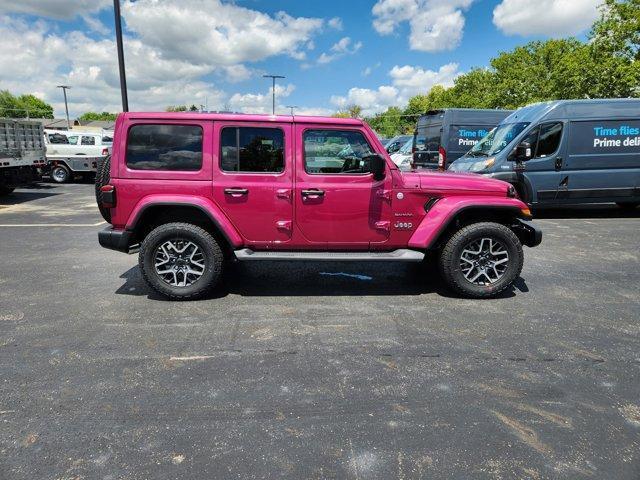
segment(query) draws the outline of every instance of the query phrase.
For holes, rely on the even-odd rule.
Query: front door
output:
[[[535,156],[525,163],[524,172],[530,184],[535,199],[541,203],[555,201],[561,180],[561,171],[563,160],[563,153],[565,149],[563,139],[563,122],[551,122],[536,126],[523,138],[522,142],[528,142],[532,147]]]
[[[290,124],[281,124],[276,126],[271,123],[225,122],[214,122],[214,136],[213,199],[247,242],[252,246],[265,248],[291,240],[293,208],[292,186],[293,178],[293,156],[292,129]]]
[[[374,153],[371,142],[362,130],[349,128],[335,129],[320,125],[296,125],[297,149],[294,193],[296,213],[296,226],[307,244],[323,245],[330,249],[353,248],[368,249],[370,244],[387,242],[390,231],[391,201],[390,191],[392,183],[390,173],[381,181],[374,180],[370,170],[368,156]]]

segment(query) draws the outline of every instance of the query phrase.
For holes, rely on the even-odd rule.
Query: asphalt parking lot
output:
[[[640,210],[625,213],[612,206],[541,212],[538,221],[545,233],[541,247],[525,250],[525,268],[515,290],[495,300],[482,301],[453,298],[430,270],[405,264],[269,263],[234,265],[226,272],[226,285],[204,301],[167,303],[147,290],[136,267],[137,258],[99,248],[96,233],[104,226],[94,204],[92,184],[58,186],[43,184],[42,188],[18,191],[0,202],[0,479],[157,479],[212,478],[489,479],[638,479],[640,468]]]

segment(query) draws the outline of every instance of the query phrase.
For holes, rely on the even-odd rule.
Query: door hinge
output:
[[[292,221],[288,220],[280,220],[276,222],[276,223],[278,230],[283,230],[289,232],[291,232],[292,226]]]
[[[390,231],[390,221],[379,221],[375,223],[375,228],[378,230],[382,230],[388,232]]]
[[[376,196],[380,198],[385,199],[389,201],[391,200],[391,190],[387,190],[383,189],[381,190],[377,190],[376,192]]]
[[[278,189],[276,193],[278,198],[280,198],[290,200],[291,198],[291,189]]]

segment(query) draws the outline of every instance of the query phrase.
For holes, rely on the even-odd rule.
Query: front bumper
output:
[[[98,233],[98,239],[101,246],[105,248],[122,252],[129,253],[131,249],[132,232],[125,230],[116,230],[109,226]]]
[[[514,230],[523,244],[529,247],[533,247],[537,246],[541,243],[542,239],[542,230],[529,220],[517,219],[515,224],[513,227]]]

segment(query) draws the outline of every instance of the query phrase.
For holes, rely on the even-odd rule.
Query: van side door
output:
[[[534,150],[534,157],[525,163],[525,175],[528,181],[532,196],[531,201],[542,203],[555,201],[561,179],[560,171],[562,167],[564,154],[566,147],[566,135],[564,135],[565,125],[563,121],[551,121],[534,126],[524,137],[521,141],[529,143]]]
[[[609,118],[605,120],[571,121],[568,127],[568,154],[562,168],[562,174],[566,186],[559,191],[558,199],[570,201],[614,201],[619,202],[632,201],[640,195],[640,124],[640,120],[631,120],[627,119],[613,120]]]
[[[286,245],[291,239],[293,224],[293,199],[292,195],[293,175],[293,149],[292,128],[290,123],[215,121],[214,129],[213,199],[233,224],[248,244],[257,248],[277,248],[277,245]]]

